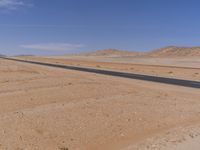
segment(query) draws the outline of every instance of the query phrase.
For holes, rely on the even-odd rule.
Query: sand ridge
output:
[[[162,57],[200,57],[200,47],[186,47],[170,46],[166,46],[168,47],[163,47],[158,49],[147,51],[142,52],[134,51],[129,51],[114,49],[107,49],[94,51],[78,54],[76,55],[83,56],[98,56],[115,57],[125,57],[123,56],[132,57],[155,57],[153,58]]]

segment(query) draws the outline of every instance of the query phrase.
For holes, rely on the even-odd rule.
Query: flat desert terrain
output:
[[[67,56],[65,57],[22,57],[19,59],[28,60],[38,61],[57,64],[62,64],[71,66],[88,67],[99,69],[104,69],[118,71],[134,73],[140,74],[157,76],[183,79],[200,81],[200,59],[198,58],[148,58],[116,57],[109,57],[89,56],[91,57],[85,56]]]
[[[178,150],[199,149],[200,137],[200,93],[199,89],[135,80],[83,72],[48,67],[18,62],[0,59],[0,150],[42,150],[46,149],[51,150]],[[132,72],[162,76],[195,80],[200,80],[199,59],[184,60],[174,59],[174,64],[166,59],[135,59],[139,63],[122,58],[116,58],[114,62],[112,58],[75,56],[70,58],[64,57],[22,57],[19,59],[23,59],[87,67],[93,67],[101,69],[118,70],[128,72]],[[155,64],[153,60],[159,61],[159,64]],[[196,64],[191,66],[191,63]]]

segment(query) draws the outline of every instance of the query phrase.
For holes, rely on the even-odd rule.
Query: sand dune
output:
[[[148,53],[147,52],[147,56],[156,57],[199,57],[200,55],[200,47],[182,47],[168,46],[170,47],[161,48],[157,50],[154,50]]]
[[[170,47],[166,47],[150,51],[150,52],[135,52],[113,49],[109,49],[101,50],[85,53],[80,54],[80,55],[85,56],[108,56],[117,57],[115,56],[121,57],[125,56],[130,57],[200,57],[200,47],[184,47],[168,46]]]
[[[111,49],[103,49],[105,50],[100,50],[84,53],[83,53],[79,55],[86,56],[114,56],[112,57],[117,56],[138,56],[142,54],[141,52],[132,52],[123,50]]]

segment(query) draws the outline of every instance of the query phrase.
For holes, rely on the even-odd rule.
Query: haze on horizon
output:
[[[61,0],[57,1],[53,0],[0,0],[0,54],[13,55],[24,54],[47,55],[56,55],[101,49],[112,48],[134,51],[144,51],[171,45],[180,46],[200,46],[200,32],[199,28],[200,24],[199,7],[200,2],[196,0],[170,0],[166,1],[158,0],[128,0],[124,1],[118,0]]]

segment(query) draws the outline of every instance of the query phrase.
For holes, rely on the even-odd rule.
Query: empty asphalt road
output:
[[[22,60],[14,58],[6,57],[0,57],[2,59],[6,59],[6,60],[22,62],[27,63],[40,65],[44,66],[60,68],[73,70],[87,72],[99,74],[120,77],[132,79],[136,79],[141,80],[155,82],[168,84],[180,86],[195,88],[200,88],[200,81],[196,81],[179,79],[172,78],[162,77],[147,75],[138,74],[122,72],[106,70],[103,70],[91,68],[78,67],[74,66],[70,66],[58,64],[53,64],[49,63],[39,62],[28,60]]]

